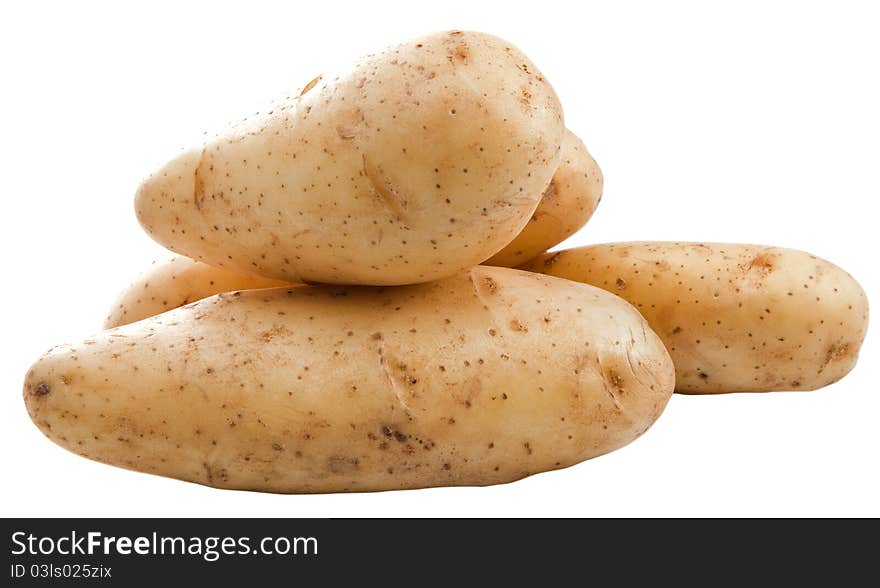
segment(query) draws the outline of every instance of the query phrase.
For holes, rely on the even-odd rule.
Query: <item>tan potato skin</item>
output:
[[[667,346],[676,367],[676,392],[696,394],[817,389],[836,381],[852,370],[867,329],[868,303],[864,291],[850,275],[833,264],[805,252],[769,246],[709,243],[633,242],[590,246],[543,255],[522,267],[528,270],[574,280],[603,288],[626,299],[640,311]]]
[[[450,485],[485,485],[512,481],[537,472],[565,467],[623,446],[642,434],[660,414],[674,388],[674,371],[666,350],[638,313],[623,300],[586,285],[504,268],[479,267],[439,282],[395,288],[325,286],[256,290],[218,295],[139,322],[103,332],[79,344],[56,347],[36,362],[26,376],[23,395],[30,417],[50,439],[75,453],[114,465],[218,487],[288,493],[385,490]]]
[[[483,264],[488,265],[514,267],[524,263],[563,241],[575,233],[589,221],[601,200],[603,187],[603,173],[583,143],[573,132],[566,130],[562,145],[562,159],[535,212],[528,223],[513,241]]]
[[[530,221],[513,241],[484,264],[511,267],[534,257],[567,238],[587,222],[601,199],[603,178],[601,171],[580,140],[570,131],[566,131],[562,146],[562,160]],[[218,268],[181,256],[175,256],[165,263],[157,263],[120,294],[104,324],[104,328],[111,328],[143,319],[218,293],[249,289],[285,286],[286,282]]]
[[[363,58],[344,74],[323,77],[309,84],[299,96],[285,98],[271,110],[251,117],[201,147],[185,152],[143,182],[134,201],[140,223],[152,238],[175,252],[223,268],[294,282],[391,285],[423,282],[453,275],[485,260],[508,244],[528,222],[560,161],[564,122],[559,100],[549,83],[521,52],[500,38],[473,32],[447,32],[428,35]]]
[[[104,328],[108,329],[138,321],[179,307],[215,294],[238,290],[293,286],[285,282],[218,268],[181,256],[175,256],[167,260],[155,263],[118,296],[104,322]]]

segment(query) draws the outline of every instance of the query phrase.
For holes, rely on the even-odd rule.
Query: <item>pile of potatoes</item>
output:
[[[488,34],[454,31],[428,35],[364,57],[343,73],[318,77],[297,93],[174,159],[143,182],[136,194],[136,215],[149,236],[179,255],[152,268],[118,297],[100,333],[75,344],[55,346],[34,364],[25,378],[24,399],[32,420],[52,441],[82,456],[119,466],[218,487],[288,493],[390,490],[431,486],[495,484],[574,464],[631,443],[659,417],[673,391],[696,394],[813,389],[835,382],[852,368],[866,332],[867,297],[854,279],[838,267],[807,253],[773,247],[728,244],[642,242],[609,244],[545,253],[586,224],[602,197],[602,173],[581,140],[565,128],[560,100],[538,68],[512,44]]]

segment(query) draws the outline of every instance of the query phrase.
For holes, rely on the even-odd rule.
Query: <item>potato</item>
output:
[[[513,266],[532,258],[567,238],[587,222],[601,199],[603,181],[601,171],[580,140],[571,131],[566,131],[562,146],[562,160],[530,221],[511,243],[485,263],[489,265]],[[218,268],[181,256],[174,256],[168,262],[156,264],[120,294],[104,324],[104,328],[111,328],[136,321],[218,293],[240,290],[284,286],[286,282]]]
[[[804,252],[768,246],[728,244],[637,242],[598,245],[547,254],[522,267],[526,269],[591,284],[622,296],[640,311],[667,346],[676,367],[676,391],[693,394],[815,389],[837,381],[853,368],[867,328],[868,306],[864,291],[850,275],[828,262]]]
[[[528,58],[506,41],[481,33],[455,31],[432,34],[363,58],[343,74],[314,79],[299,96],[283,98],[275,107],[241,122],[200,148],[188,150],[148,178],[137,191],[135,206],[140,223],[153,239],[174,251],[219,267],[294,282],[389,285],[415,283],[451,276],[487,259],[509,243],[528,222],[559,163],[564,121],[555,91]]]
[[[603,177],[601,170],[580,139],[570,131],[566,131],[562,144],[562,160],[529,222],[513,241],[484,263],[490,265],[513,267],[524,263],[563,241],[585,225],[596,209],[602,197]]]
[[[591,286],[505,268],[479,267],[442,281],[394,288],[325,286],[254,290],[218,295],[142,321],[103,332],[79,344],[56,347],[36,362],[25,378],[24,399],[31,418],[51,440],[80,455],[114,465],[219,487],[290,493],[382,490],[447,485],[485,485],[512,481],[537,472],[565,467],[623,446],[642,434],[662,411],[674,387],[674,371],[666,350],[635,309],[619,298]]]
[[[218,268],[181,256],[175,256],[163,262],[156,262],[133,283],[118,296],[104,323],[105,330],[138,321],[143,319],[219,293],[237,290],[292,286],[286,282],[231,271]]]

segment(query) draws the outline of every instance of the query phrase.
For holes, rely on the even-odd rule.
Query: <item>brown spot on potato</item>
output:
[[[341,456],[330,456],[327,461],[327,467],[333,474],[350,474],[359,470],[359,462],[358,458]]]
[[[219,482],[226,482],[228,479],[228,473],[226,469],[221,467],[212,466],[206,462],[203,462],[203,468],[205,469],[208,485],[214,486]]]
[[[558,194],[558,182],[554,177],[550,182],[547,187],[544,191],[542,195],[542,200],[552,201]]]
[[[621,394],[625,393],[624,383],[625,383],[624,379],[614,370],[607,370],[607,376],[608,380],[611,384],[617,393]]]
[[[385,437],[392,438],[402,443],[408,440],[408,435],[392,427],[384,424],[381,428],[381,432]]]
[[[452,388],[451,393],[452,397],[459,403],[470,409],[472,405],[481,394],[483,385],[480,376],[475,376],[470,378],[465,382]]]
[[[290,335],[291,331],[282,325],[276,325],[270,329],[262,332],[259,336],[261,340],[265,342],[269,342],[275,338],[281,336]]]
[[[753,258],[748,265],[748,270],[757,269],[764,272],[769,272],[773,270],[775,266],[774,261],[775,256],[769,253],[761,253]]]
[[[615,284],[617,288],[621,290],[625,289],[627,284],[626,283],[622,278],[618,277],[616,280]]]
[[[51,393],[51,388],[49,384],[45,382],[41,382],[33,388],[33,394],[37,396],[43,396],[47,395]]]
[[[528,332],[528,328],[524,325],[517,319],[510,320],[510,327],[512,331],[519,332]]]
[[[374,193],[378,198],[399,222],[406,224],[406,219],[407,199],[398,192],[380,168],[370,164],[367,159],[366,154],[362,154],[362,167],[364,175],[369,181]]]
[[[821,366],[817,373],[821,373],[831,362],[838,361],[847,357],[850,355],[850,343],[836,343],[828,346]]]
[[[200,165],[195,168],[194,174],[193,199],[193,204],[197,210],[201,210],[202,203],[205,197],[205,184],[204,179],[202,176],[202,166]]]
[[[300,96],[304,95],[316,86],[321,80],[323,76],[319,75],[306,84],[302,91],[301,90]]]
[[[470,57],[470,50],[467,44],[462,42],[457,44],[450,49],[447,55],[448,63],[461,63],[467,65]]]

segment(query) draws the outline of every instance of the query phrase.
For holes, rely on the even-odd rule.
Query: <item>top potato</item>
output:
[[[521,52],[502,39],[487,34],[454,31],[428,35],[363,58],[345,73],[314,80],[297,96],[284,98],[272,109],[245,120],[199,148],[188,150],[149,177],[136,192],[136,212],[143,227],[155,240],[174,251],[216,266],[289,281],[389,285],[422,282],[453,275],[485,260],[508,244],[529,220],[559,163],[564,124],[560,104],[550,84]]]

